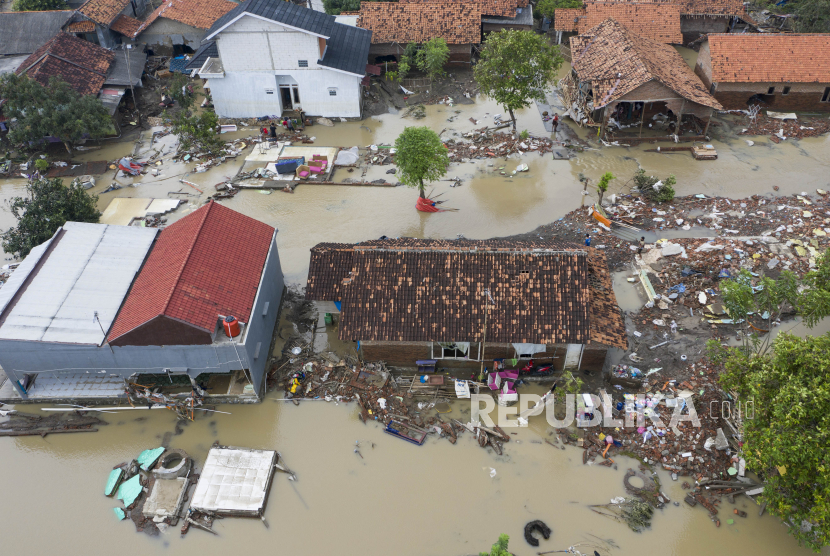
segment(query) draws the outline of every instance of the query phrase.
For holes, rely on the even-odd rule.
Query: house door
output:
[[[584,347],[582,344],[568,344],[567,347],[565,358],[564,368],[568,370],[576,370],[578,367],[580,362],[582,351]]]
[[[279,86],[280,93],[283,110],[289,110],[293,109],[293,105],[291,95],[291,90],[290,86]]]

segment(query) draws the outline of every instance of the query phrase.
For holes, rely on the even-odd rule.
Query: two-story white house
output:
[[[281,0],[247,0],[216,21],[208,31],[188,67],[207,81],[205,86],[210,90],[217,115],[221,117],[246,117],[279,116],[283,111],[301,108],[307,115],[329,117],[361,117],[361,82],[364,78],[371,38],[371,31],[335,22],[335,17]]]

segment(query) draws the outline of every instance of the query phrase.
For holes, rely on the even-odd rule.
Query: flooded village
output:
[[[532,0],[498,1],[205,0],[18,0],[0,5],[0,389],[4,547],[16,553],[218,553],[241,549],[297,554],[580,555],[830,554],[827,459],[830,351],[830,177],[830,28],[810,11],[816,0],[770,3],[703,0],[657,2]]]

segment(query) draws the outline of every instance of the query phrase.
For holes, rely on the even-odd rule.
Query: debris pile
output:
[[[741,131],[739,135],[769,135],[772,140],[777,143],[786,139],[800,139],[810,137],[817,137],[830,132],[830,120],[817,118],[799,119],[783,119],[772,118],[763,114],[757,114],[755,120],[751,122],[747,128]]]
[[[83,413],[80,405],[78,411],[68,411],[60,415],[54,414],[43,416],[24,413],[14,410],[0,410],[0,416],[9,418],[0,422],[0,437],[7,436],[33,436],[38,435],[44,437],[49,434],[91,432],[96,432],[99,425],[106,425],[107,423],[97,418]]]
[[[538,152],[540,156],[552,152],[554,144],[551,140],[545,138],[529,137],[523,140],[519,135],[508,133],[494,133],[492,129],[485,127],[468,133],[463,136],[473,140],[471,142],[448,139],[445,144],[449,150],[449,158],[455,161],[474,158],[478,159],[487,158],[504,157],[515,154],[521,155],[530,152]]]

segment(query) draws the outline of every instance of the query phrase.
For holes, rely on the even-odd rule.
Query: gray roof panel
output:
[[[63,26],[72,16],[74,12],[69,10],[61,11],[6,12],[0,13],[0,56],[26,54],[31,54],[57,34]]]
[[[337,23],[334,27],[332,35],[328,40],[325,57],[318,63],[323,66],[355,74],[361,76],[365,75],[365,68],[367,63],[371,39],[371,31],[365,29]]]
[[[219,58],[218,48],[215,41],[208,41],[200,46],[198,50],[193,55],[190,61],[186,64],[185,69],[187,70],[200,69],[207,59],[208,57]]]
[[[209,37],[240,15],[244,13],[249,13],[311,33],[330,38],[334,24],[334,17],[284,0],[247,0],[217,20],[204,36]]]

